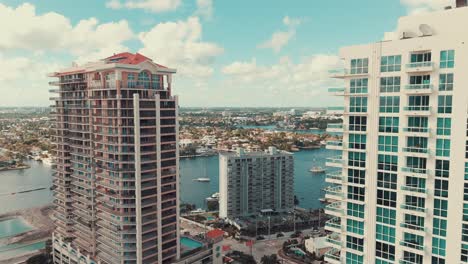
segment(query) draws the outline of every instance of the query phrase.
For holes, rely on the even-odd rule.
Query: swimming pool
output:
[[[203,244],[202,243],[187,237],[181,237],[180,240],[181,245],[187,248],[192,249],[198,248],[203,246]]]
[[[11,236],[28,231],[32,230],[33,228],[20,218],[14,218],[6,220],[0,222],[0,238],[3,238]]]

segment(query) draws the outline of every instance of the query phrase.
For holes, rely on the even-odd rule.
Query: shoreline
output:
[[[0,168],[0,172],[4,171],[8,171],[21,170],[29,169],[32,167],[28,165],[22,165],[24,166],[13,167],[15,168],[7,167],[6,168],[4,167]]]

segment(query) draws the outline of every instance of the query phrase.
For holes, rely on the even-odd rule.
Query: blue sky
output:
[[[378,0],[327,1],[307,0],[274,1],[268,0],[105,0],[101,1],[91,0],[70,1],[44,0],[31,1],[3,0],[0,4],[0,31],[4,32],[0,44],[0,106],[49,105],[46,73],[68,66],[73,61],[80,63],[101,58],[122,51],[140,52],[163,64],[179,69],[175,81],[175,91],[180,97],[181,106],[308,106],[313,107],[339,104],[339,100],[327,95],[327,87],[341,85],[328,77],[327,71],[339,65],[338,50],[342,46],[379,41],[385,32],[395,30],[398,17],[412,13],[423,12],[441,8],[453,1],[447,0]]]

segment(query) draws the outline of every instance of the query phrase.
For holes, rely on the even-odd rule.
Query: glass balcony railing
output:
[[[341,254],[340,250],[334,248],[330,250],[325,253],[325,258],[326,258],[339,262],[341,261],[340,253]]]
[[[333,172],[335,173],[330,173],[326,174],[326,179],[331,180],[333,180],[342,181],[344,178],[341,172]]]
[[[342,156],[337,156],[335,157],[327,158],[326,161],[328,163],[340,164],[344,164],[344,160],[343,160]]]
[[[411,229],[411,230],[424,231],[426,230],[424,226],[416,225],[418,224],[408,223],[400,223],[400,226],[404,228]]]
[[[418,261],[414,260],[400,259],[399,262],[399,264],[417,264],[421,262],[416,262]]]
[[[429,128],[425,127],[404,127],[403,130],[404,132],[421,133],[429,133]]]
[[[331,107],[327,107],[327,111],[344,111],[345,107],[343,106],[329,106]]]
[[[328,92],[331,93],[344,93],[346,89],[343,87],[339,88],[328,88]]]
[[[415,105],[413,106],[405,106],[404,109],[406,111],[430,111],[430,106],[425,106]]]
[[[434,63],[430,61],[424,61],[422,62],[413,62],[406,64],[406,68],[409,69],[420,68],[433,67]]]
[[[416,243],[417,242],[411,241],[400,241],[400,245],[403,246],[419,250],[423,251],[424,250],[424,246]]]
[[[327,129],[343,129],[344,127],[342,123],[338,124],[329,124],[327,125]]]
[[[341,219],[339,217],[335,217],[331,219],[326,222],[325,225],[327,227],[338,229],[341,229]]]
[[[334,245],[341,246],[342,244],[340,234],[336,233],[333,233],[331,234],[326,237],[326,241],[329,243],[330,243]]]
[[[418,90],[432,91],[433,87],[433,85],[431,84],[410,84],[405,86],[405,89],[409,91]]]
[[[329,204],[325,207],[326,212],[327,211],[329,211],[339,213],[343,213],[344,211],[341,206],[341,202],[337,202]]]
[[[410,167],[402,167],[402,171],[405,172],[421,174],[428,174],[428,170],[424,168]]]
[[[421,193],[427,194],[428,193],[427,189],[423,187],[415,186],[403,185],[405,186],[401,186],[401,190],[405,191]]]
[[[411,204],[404,204],[400,205],[401,210],[402,209],[414,211],[419,212],[425,213],[426,212],[426,208]]]
[[[412,146],[414,147],[405,147],[403,148],[403,152],[417,153],[428,154],[429,154],[429,149],[426,147],[416,147]]]
[[[325,194],[328,195],[340,197],[344,197],[344,195],[342,191],[342,186],[335,186],[333,187],[328,187],[323,190],[325,190]]]
[[[341,147],[343,146],[343,142],[341,141],[327,141],[326,143],[327,147]]]

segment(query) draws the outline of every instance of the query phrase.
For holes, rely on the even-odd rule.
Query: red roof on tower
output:
[[[207,231],[206,237],[212,239],[214,239],[220,237],[224,235],[224,231],[220,229],[215,229],[213,230],[212,230],[208,232]]]
[[[104,59],[108,63],[114,63],[125,64],[136,65],[148,60],[152,62],[153,61],[149,58],[141,54],[137,53],[133,54],[128,52],[125,52],[121,53],[115,54],[112,56]],[[166,68],[168,68],[162,65],[157,64],[155,64],[160,67]]]

